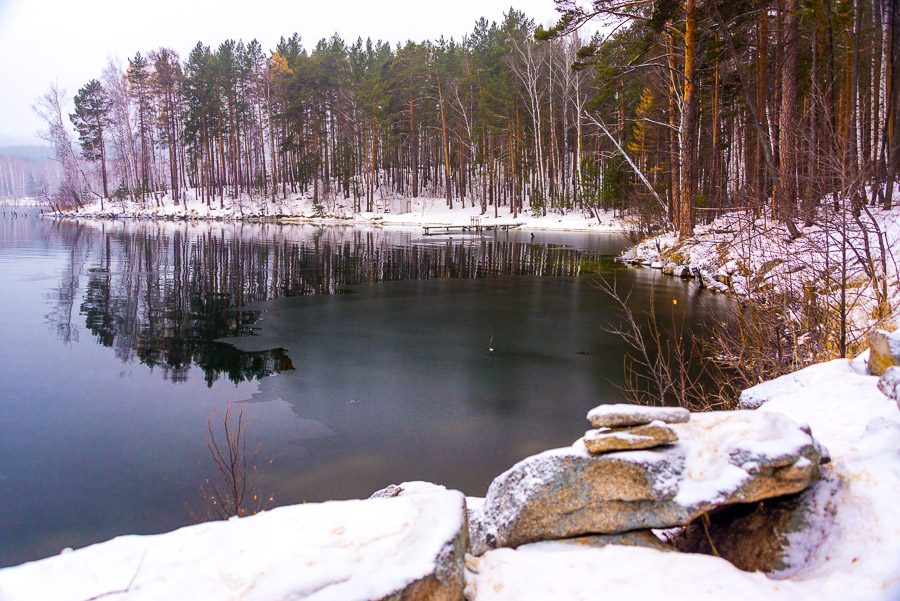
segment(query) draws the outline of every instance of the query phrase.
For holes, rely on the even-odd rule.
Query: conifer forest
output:
[[[794,231],[831,197],[890,206],[892,186],[900,174],[900,8],[895,0],[740,0],[638,0],[633,2],[556,0],[560,20],[547,30],[511,7],[500,24],[480,19],[463,38],[401,43],[332,37],[309,45],[295,33],[267,51],[256,41],[227,40],[214,47],[199,41],[186,57],[164,47],[137,52],[122,65],[112,61],[74,95],[75,112],[67,116],[65,93],[53,86],[36,104],[63,166],[58,200],[77,205],[89,197],[140,199],[144,203],[223,203],[226,198],[244,197],[252,203],[303,193],[322,205],[339,199],[357,211],[377,211],[379,197],[444,197],[449,207],[480,205],[484,214],[612,209],[638,218],[644,226],[667,225],[688,236],[695,225],[731,208],[762,208]],[[79,136],[69,140],[70,122]]]

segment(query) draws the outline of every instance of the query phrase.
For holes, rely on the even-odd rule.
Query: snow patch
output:
[[[166,534],[147,536],[126,536],[51,558],[0,570],[0,597],[5,601],[44,599],[80,601],[114,591],[123,591],[133,579],[129,592],[115,595],[115,599],[142,600],[172,599],[268,601],[274,599],[301,599],[342,601],[380,599],[435,571],[435,562],[464,525],[464,499],[462,493],[430,491],[396,498],[333,502],[282,507],[250,517],[187,527]]]

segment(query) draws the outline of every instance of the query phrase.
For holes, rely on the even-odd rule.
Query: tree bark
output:
[[[694,208],[696,184],[696,165],[698,104],[695,88],[697,74],[696,63],[696,11],[695,0],[685,0],[685,24],[684,106],[681,127],[681,195],[679,207],[679,237],[683,239],[693,234],[694,220]]]
[[[796,123],[797,119],[797,73],[799,26],[799,0],[788,0],[784,22],[784,57],[782,71],[781,115],[779,127],[780,194],[778,200],[776,217],[781,221],[793,220],[796,212],[797,198],[796,153],[795,147],[797,135]]]

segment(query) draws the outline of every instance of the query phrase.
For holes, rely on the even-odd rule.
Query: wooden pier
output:
[[[446,234],[450,234],[456,232],[465,232],[480,233],[490,231],[507,231],[511,229],[516,229],[524,225],[520,223],[507,223],[482,225],[479,218],[473,218],[469,225],[437,225],[423,226],[425,236]]]

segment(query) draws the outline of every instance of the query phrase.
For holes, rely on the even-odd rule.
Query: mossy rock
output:
[[[663,252],[661,256],[669,262],[674,263],[678,265],[684,265],[689,263],[689,257],[681,253],[679,249],[672,249],[672,251],[667,252]]]

